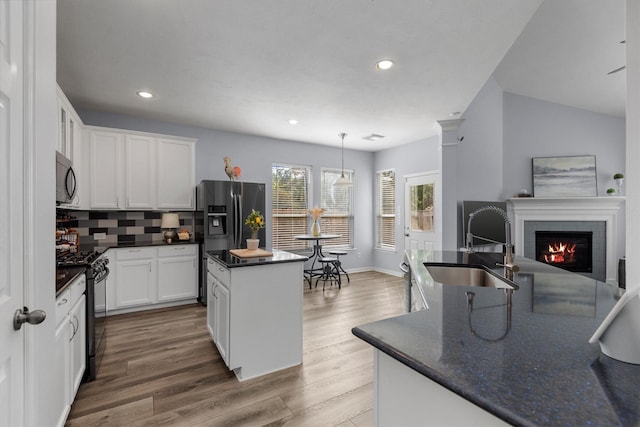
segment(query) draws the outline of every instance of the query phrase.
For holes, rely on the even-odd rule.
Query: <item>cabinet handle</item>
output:
[[[218,269],[220,272],[224,272],[226,270],[224,268],[220,267],[218,267]]]
[[[69,301],[66,298],[64,299],[59,302],[58,301],[58,306],[60,306],[65,304]]]

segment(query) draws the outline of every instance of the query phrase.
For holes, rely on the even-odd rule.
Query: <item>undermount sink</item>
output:
[[[430,265],[424,264],[434,281],[446,285],[470,286],[477,287],[489,287],[499,289],[507,289],[518,290],[517,285],[509,282],[505,279],[497,276],[482,268],[477,267],[461,266]]]

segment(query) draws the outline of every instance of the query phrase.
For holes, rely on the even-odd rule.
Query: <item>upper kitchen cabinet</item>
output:
[[[72,161],[74,169],[78,174],[81,169],[82,139],[81,135],[83,124],[75,110],[61,89],[57,86],[58,110],[58,135],[57,139],[56,150]],[[81,208],[80,202],[81,198],[78,191],[73,200],[69,203],[62,206],[66,208]],[[80,182],[81,177],[77,177]]]
[[[161,209],[181,209],[190,210],[195,209],[194,197],[195,179],[195,145],[193,141],[188,141],[163,138],[158,140],[158,160],[157,164],[159,169],[163,171],[158,177],[157,207]]]
[[[191,210],[195,208],[194,200],[195,172],[195,140],[191,139],[155,134],[89,126],[86,137],[89,143],[90,209],[150,210],[155,209],[170,209]]]

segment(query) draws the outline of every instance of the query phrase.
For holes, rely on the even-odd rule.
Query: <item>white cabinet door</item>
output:
[[[140,259],[136,260],[117,261],[116,265],[115,292],[115,308],[123,308],[156,303],[155,292],[155,282],[154,259]]]
[[[193,142],[165,139],[158,139],[157,154],[158,175],[157,198],[157,207],[161,209],[186,209],[191,210],[195,208],[194,202],[195,176],[195,147]]]
[[[84,294],[79,298],[69,313],[70,337],[70,363],[69,402],[73,402],[74,399],[83,377],[86,366],[86,298]]]
[[[70,375],[69,368],[70,364],[69,327],[68,316],[65,316],[58,325],[55,331],[55,368],[54,372],[56,388],[49,396],[54,401],[54,405],[57,410],[58,417],[57,426],[64,426],[70,407],[69,397],[70,383],[69,379]]]
[[[215,342],[214,332],[215,324],[215,289],[217,282],[213,275],[211,273],[207,273],[207,326],[209,333],[211,337]]]
[[[118,133],[112,132],[96,131],[89,131],[90,165],[89,169],[90,175],[90,208],[95,209],[119,209],[121,201],[121,193],[122,135]]]
[[[125,208],[130,209],[153,209],[155,205],[155,175],[156,177],[155,159],[156,143],[154,138],[145,136],[131,135],[125,135]]]
[[[198,294],[197,289],[197,263],[196,256],[180,256],[176,257],[158,258],[158,301],[160,302],[184,299],[189,298],[197,298]]]
[[[230,291],[220,281],[215,289],[215,313],[214,336],[214,341],[226,365],[229,366],[230,356],[229,348],[230,340],[230,297],[231,299]]]

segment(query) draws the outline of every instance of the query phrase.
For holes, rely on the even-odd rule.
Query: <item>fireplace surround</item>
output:
[[[617,265],[624,252],[624,197],[586,197],[564,198],[537,198],[517,198],[509,199],[509,213],[513,215],[515,254],[533,259],[536,259],[535,248],[535,229],[544,230],[537,225],[551,226],[551,231],[593,231],[593,258],[594,264],[592,273],[582,273],[599,280],[613,284],[617,284]],[[597,267],[596,263],[600,258],[602,267]]]

